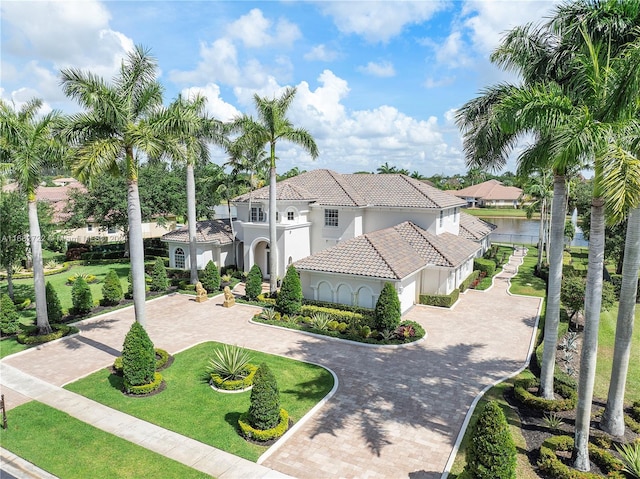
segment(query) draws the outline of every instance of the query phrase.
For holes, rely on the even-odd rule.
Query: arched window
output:
[[[174,258],[175,268],[180,269],[184,269],[185,267],[185,254],[183,249],[181,248],[176,248],[175,252],[174,253]]]

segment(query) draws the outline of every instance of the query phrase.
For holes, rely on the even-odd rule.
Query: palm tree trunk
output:
[[[270,250],[269,262],[270,278],[270,292],[274,294],[277,290],[277,252],[278,254],[276,231],[276,168],[273,162],[270,171],[269,200],[269,228]]]
[[[229,220],[230,224],[231,232],[233,240],[234,262],[236,269],[238,264],[237,259],[237,249],[235,239],[236,237],[234,229],[233,220],[231,213],[231,203],[229,198],[227,198],[227,203]],[[222,264],[217,266],[222,267]],[[251,209],[249,209],[250,213]]]
[[[606,407],[600,425],[603,430],[614,436],[623,436],[625,432],[624,413],[624,396],[631,349],[634,324],[638,282],[638,273],[640,269],[640,207],[630,211],[627,220],[627,231],[625,243],[625,260],[623,266],[619,306],[617,320],[612,372]]]
[[[604,255],[605,231],[604,198],[593,198],[591,209],[591,226],[590,230],[587,278],[585,296],[585,323],[580,365],[580,373],[578,387],[578,402],[576,414],[575,435],[575,445],[573,453],[574,467],[581,471],[589,471],[590,467],[588,451],[588,444],[591,414],[591,409],[596,368],[599,323],[601,309]]]
[[[544,345],[541,369],[541,379],[540,394],[547,399],[554,399],[554,377],[560,310],[560,297],[562,277],[562,261],[564,240],[564,225],[566,213],[565,205],[566,183],[564,175],[554,175],[554,195],[552,204],[550,254],[547,259],[549,263],[549,273],[546,311],[545,316]]]
[[[146,328],[145,304],[146,296],[146,289],[144,263],[144,248],[142,234],[142,229],[141,212],[137,179],[130,179],[128,182],[128,191],[127,195],[128,207],[129,236],[130,258],[132,278],[134,307],[136,321]]]
[[[30,195],[28,202],[28,213],[30,237],[30,241],[33,265],[34,285],[36,305],[36,323],[39,335],[48,334],[52,332],[48,319],[43,261],[42,254],[42,241],[37,211],[37,203],[35,195]]]
[[[194,168],[192,164],[187,163],[186,170],[187,176],[186,180],[187,196],[187,215],[189,242],[190,266],[190,281],[192,285],[198,283],[197,262],[196,226],[196,206],[195,185]]]
[[[544,234],[545,229],[544,225],[546,224],[544,220],[546,212],[546,197],[543,197],[541,201],[541,213],[539,227],[539,238],[538,247],[537,266],[537,270],[540,271],[542,267],[543,248],[544,242],[545,232]]]

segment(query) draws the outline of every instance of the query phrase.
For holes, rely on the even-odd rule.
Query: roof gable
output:
[[[518,200],[522,195],[522,189],[511,186],[505,186],[497,180],[493,179],[482,183],[458,190],[451,191],[453,194],[459,197],[470,197],[488,200]]]
[[[199,221],[196,224],[196,243],[214,243],[222,245],[233,243],[233,237],[228,219],[217,219],[219,220]],[[180,228],[165,234],[161,237],[161,241],[170,242],[189,243],[189,237],[188,226],[184,226]]]

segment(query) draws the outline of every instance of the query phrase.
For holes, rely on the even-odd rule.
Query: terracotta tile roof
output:
[[[76,189],[82,192],[87,191],[83,184],[72,178],[63,178],[65,179],[54,180],[55,183],[60,182],[65,186],[48,187],[44,186],[39,186],[36,191],[36,197],[38,201],[45,201],[50,204],[53,210],[53,215],[52,219],[54,223],[62,223],[71,215],[65,211],[71,192]],[[3,191],[15,191],[19,188],[17,183],[11,183],[2,187]]]
[[[202,221],[196,222],[196,237],[197,243],[215,243],[223,245],[233,243],[233,238],[230,225],[228,219],[217,219],[219,220]],[[188,226],[185,226],[165,234],[161,238],[162,241],[167,241],[187,243],[189,242]]]
[[[461,212],[460,215],[460,229],[459,236],[476,241],[484,238],[490,234],[497,226],[467,213]]]
[[[520,188],[509,186],[504,186],[500,181],[493,179],[488,181],[474,185],[458,190],[450,191],[456,196],[464,198],[468,197],[479,198],[485,200],[518,200],[521,196],[523,192]]]
[[[296,269],[318,271],[399,280],[426,266],[457,267],[478,250],[479,246],[470,240],[447,233],[436,236],[410,222],[405,222],[393,227],[358,236],[295,262]]]
[[[285,180],[277,184],[277,199],[294,200],[305,200],[327,206],[354,206],[358,207],[369,206],[400,207],[433,208],[445,208],[465,205],[464,201],[447,192],[439,190],[421,181],[399,174],[341,174],[325,169],[318,169]],[[269,194],[268,185],[253,192],[251,199],[268,200]],[[248,193],[233,199],[237,202],[248,202],[250,196]]]

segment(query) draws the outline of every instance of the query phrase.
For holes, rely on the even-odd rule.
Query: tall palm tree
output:
[[[539,235],[537,265],[537,271],[542,268],[543,253],[546,235],[548,229],[548,221],[550,217],[548,209],[550,186],[549,175],[546,170],[542,170],[536,175],[529,177],[529,182],[525,189],[526,193],[534,200],[526,208],[527,218],[531,218],[536,209],[540,209]]]
[[[208,145],[209,141],[219,145],[225,145],[225,137],[223,133],[223,126],[220,121],[208,118],[204,110],[206,105],[206,97],[199,95],[187,99],[181,95],[170,105],[168,113],[172,118],[173,125],[172,129],[178,141],[180,147],[173,153],[173,160],[186,165],[187,217],[189,241],[190,267],[190,282],[195,285],[198,281],[197,261],[196,224],[196,200],[194,167],[199,163],[205,163],[209,161],[210,157]]]
[[[13,176],[21,189],[27,196],[30,247],[32,256],[36,305],[36,323],[39,334],[47,334],[52,331],[48,318],[46,299],[40,225],[38,220],[36,191],[41,182],[44,168],[62,163],[65,153],[64,146],[57,137],[53,135],[53,130],[58,127],[62,118],[58,112],[54,111],[43,115],[39,115],[43,102],[39,99],[32,99],[18,109],[0,99],[0,156],[2,160],[2,169]]]
[[[276,229],[276,145],[279,140],[286,140],[299,146],[308,152],[314,160],[318,155],[318,150],[315,141],[309,132],[303,128],[295,128],[286,116],[288,110],[294,98],[296,92],[296,88],[287,88],[279,98],[268,99],[255,94],[254,101],[257,112],[257,119],[248,116],[244,116],[235,120],[232,126],[233,130],[242,132],[241,136],[236,140],[241,144],[251,145],[257,143],[264,146],[269,145],[270,159],[269,206],[269,237],[271,254],[269,255],[270,283],[270,290],[273,294],[277,290],[278,256]]]
[[[169,134],[172,124],[170,115],[162,107],[162,87],[157,80],[158,68],[155,59],[142,46],[136,46],[123,61],[119,72],[110,84],[94,73],[73,69],[66,69],[61,72],[63,89],[66,95],[76,100],[85,110],[72,116],[62,132],[70,141],[78,146],[73,165],[74,172],[81,181],[91,183],[105,174],[124,175],[127,180],[127,194],[130,254],[135,315],[137,321],[144,326],[146,321],[144,255],[140,201],[138,189],[138,172],[142,153],[158,159],[164,151],[180,148],[174,136]]]
[[[627,233],[625,243],[625,257],[623,265],[620,297],[616,328],[615,342],[611,377],[607,401],[600,425],[603,430],[614,436],[623,436],[625,432],[624,413],[624,406],[625,386],[628,370],[635,317],[635,308],[637,296],[638,278],[640,267],[640,208],[636,207],[629,214],[627,218]]]

